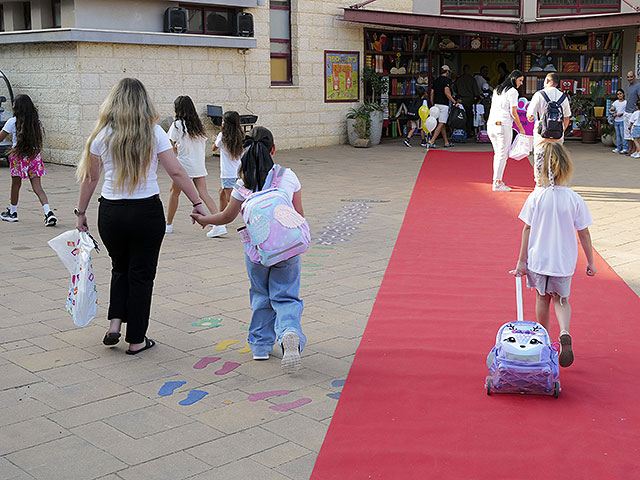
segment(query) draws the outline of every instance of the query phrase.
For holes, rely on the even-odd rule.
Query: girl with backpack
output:
[[[0,143],[10,134],[12,135],[12,148],[9,153],[9,168],[12,181],[11,182],[10,205],[5,212],[0,213],[0,217],[3,221],[14,222],[19,222],[17,211],[20,190],[23,179],[29,179],[34,192],[38,198],[44,210],[44,226],[56,226],[57,219],[49,205],[47,196],[41,185],[41,178],[46,172],[40,153],[42,148],[43,132],[37,109],[28,95],[17,95],[14,100],[13,109],[14,116],[8,119],[0,132]]]
[[[221,187],[219,191],[220,212],[225,209],[230,200],[233,187],[237,181],[240,164],[240,159],[244,150],[243,145],[244,134],[240,122],[240,117],[238,113],[234,111],[228,111],[224,113],[222,121],[222,130],[218,135],[213,146],[213,153],[220,149],[220,167]],[[223,224],[221,227],[226,233],[226,228]]]
[[[502,180],[512,140],[512,127],[514,120],[518,127],[518,131],[524,133],[524,129],[517,112],[518,100],[518,90],[524,81],[524,76],[520,71],[514,70],[507,77],[494,91],[488,120],[487,131],[494,150],[492,191],[507,192],[511,190]]]
[[[205,165],[205,150],[207,138],[204,127],[198,115],[192,100],[189,96],[179,96],[174,100],[175,118],[168,131],[168,136],[178,160],[192,180],[198,194],[211,213],[218,211],[214,201],[208,192],[206,182],[207,171]],[[173,222],[178,206],[181,189],[176,183],[172,182],[167,212],[166,233],[173,233]],[[206,236],[215,237],[227,233],[224,227],[214,227]]]
[[[301,257],[297,255],[269,266],[258,263],[258,259],[248,254],[244,257],[250,284],[250,297],[252,316],[249,330],[248,341],[254,360],[267,360],[274,344],[279,343],[283,349],[282,368],[285,373],[293,373],[301,368],[300,354],[306,343],[306,338],[301,329],[301,317],[303,309],[303,302],[299,296],[301,272]],[[254,127],[243,144],[247,148],[241,159],[240,178],[232,190],[230,200],[223,212],[209,215],[192,214],[192,218],[201,225],[224,225],[234,220],[241,211],[244,200],[253,192],[257,192],[269,188],[278,168],[274,163],[272,157],[275,151],[275,146],[272,133],[264,127]],[[300,180],[291,169],[286,169],[280,178],[278,188],[286,191],[295,212],[303,217],[303,212]],[[243,235],[247,231],[244,227],[238,230]]]
[[[514,274],[518,276],[526,275],[528,287],[536,289],[536,319],[548,332],[550,307],[552,301],[561,332],[559,338],[561,345],[559,360],[560,367],[568,367],[573,363],[574,357],[572,346],[572,339],[569,331],[571,316],[571,308],[568,301],[572,277],[576,266],[578,253],[576,229],[587,260],[586,274],[593,277],[596,273],[591,239],[588,227],[593,221],[587,206],[583,199],[567,186],[574,167],[567,151],[560,143],[552,142],[543,145],[539,175],[542,185],[534,189],[527,199],[520,213],[519,217],[525,224],[522,234],[520,253]]]

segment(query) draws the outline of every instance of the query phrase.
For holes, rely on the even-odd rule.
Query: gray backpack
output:
[[[564,131],[564,117],[562,108],[562,104],[566,98],[564,92],[557,101],[551,101],[545,91],[540,92],[547,103],[547,106],[538,126],[538,132],[542,138],[554,139],[558,139],[562,138]]]

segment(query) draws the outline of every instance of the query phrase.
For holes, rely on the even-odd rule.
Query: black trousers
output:
[[[110,300],[108,314],[108,319],[119,318],[127,325],[125,341],[129,343],[143,343],[148,328],[153,287],[161,245],[165,232],[165,219],[163,207],[159,195],[143,199],[109,200],[99,197],[98,227],[99,233],[112,261]]]

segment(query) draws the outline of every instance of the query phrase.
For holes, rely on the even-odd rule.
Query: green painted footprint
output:
[[[194,322],[193,321],[192,326],[204,327],[208,327],[213,328],[220,327],[222,324],[222,319],[220,318],[208,317],[202,319],[198,322]]]

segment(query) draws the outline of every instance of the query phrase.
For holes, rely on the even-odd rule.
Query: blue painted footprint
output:
[[[169,396],[173,394],[175,390],[182,386],[186,384],[186,381],[168,381],[159,389],[158,394],[160,396]]]
[[[331,385],[336,388],[338,388],[344,386],[346,379],[341,379],[343,380],[335,380],[331,382]],[[338,400],[340,398],[341,392],[342,391],[338,392],[335,392],[326,394],[327,397]]]
[[[205,397],[209,393],[202,390],[190,390],[186,398],[177,404],[184,406],[188,406],[193,404]]]
[[[164,383],[158,392],[158,396],[169,396],[173,394],[176,390],[187,383],[186,381],[169,381]],[[186,406],[192,405],[206,396],[208,392],[201,390],[192,390],[188,392],[187,397],[178,403],[179,405]]]

